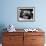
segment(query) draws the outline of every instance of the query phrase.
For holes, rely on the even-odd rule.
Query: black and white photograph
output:
[[[17,20],[20,21],[30,21],[30,22],[35,20],[35,8],[33,7],[18,7],[17,10]]]

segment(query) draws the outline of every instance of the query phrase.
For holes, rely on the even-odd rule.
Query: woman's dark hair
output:
[[[33,19],[33,13],[29,14],[27,13],[28,14],[24,15],[28,17],[28,19]]]
[[[23,11],[20,12],[20,17],[23,18]]]

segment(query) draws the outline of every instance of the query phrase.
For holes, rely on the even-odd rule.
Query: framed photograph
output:
[[[35,8],[33,7],[18,7],[17,10],[17,20],[20,21],[27,22],[30,21],[28,22],[35,21]]]

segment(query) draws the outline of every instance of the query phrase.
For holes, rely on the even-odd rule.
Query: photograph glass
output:
[[[34,21],[35,19],[35,17],[34,10],[35,12],[34,7],[18,7],[17,12],[17,20],[20,21]]]

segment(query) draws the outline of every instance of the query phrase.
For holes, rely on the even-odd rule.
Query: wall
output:
[[[0,20],[0,24],[2,24],[6,26],[10,24],[12,24],[17,28],[23,28],[36,27],[41,27],[46,28],[46,20],[45,22],[46,18],[46,4],[45,6],[46,2],[45,0],[40,1],[42,0],[1,0],[1,11]],[[17,19],[17,7],[22,7],[23,6],[27,7],[25,6],[29,7],[33,7],[31,6],[35,7],[35,22],[18,22]]]
[[[10,24],[16,25],[14,26],[17,28],[23,28],[36,27],[41,27],[46,28],[46,21],[45,23],[46,17],[46,4],[45,6],[46,2],[45,0],[40,1],[42,0],[1,0],[1,11],[0,20],[0,24],[4,24],[6,26]],[[36,21],[34,22],[18,22],[17,19],[17,7],[21,7],[19,6],[23,7],[21,6],[29,7],[33,7],[31,6],[35,7],[35,17]],[[20,25],[21,25],[21,26],[20,27]]]
[[[12,24],[17,28],[23,28],[21,29],[26,28],[35,28],[39,27],[42,28],[46,33],[46,7],[45,3],[46,5],[46,0],[0,0],[0,32],[2,28],[6,27],[10,24]],[[35,22],[18,22],[17,19],[17,7],[23,7],[21,6],[29,7],[33,7],[31,6],[35,7],[35,20],[36,18]]]

